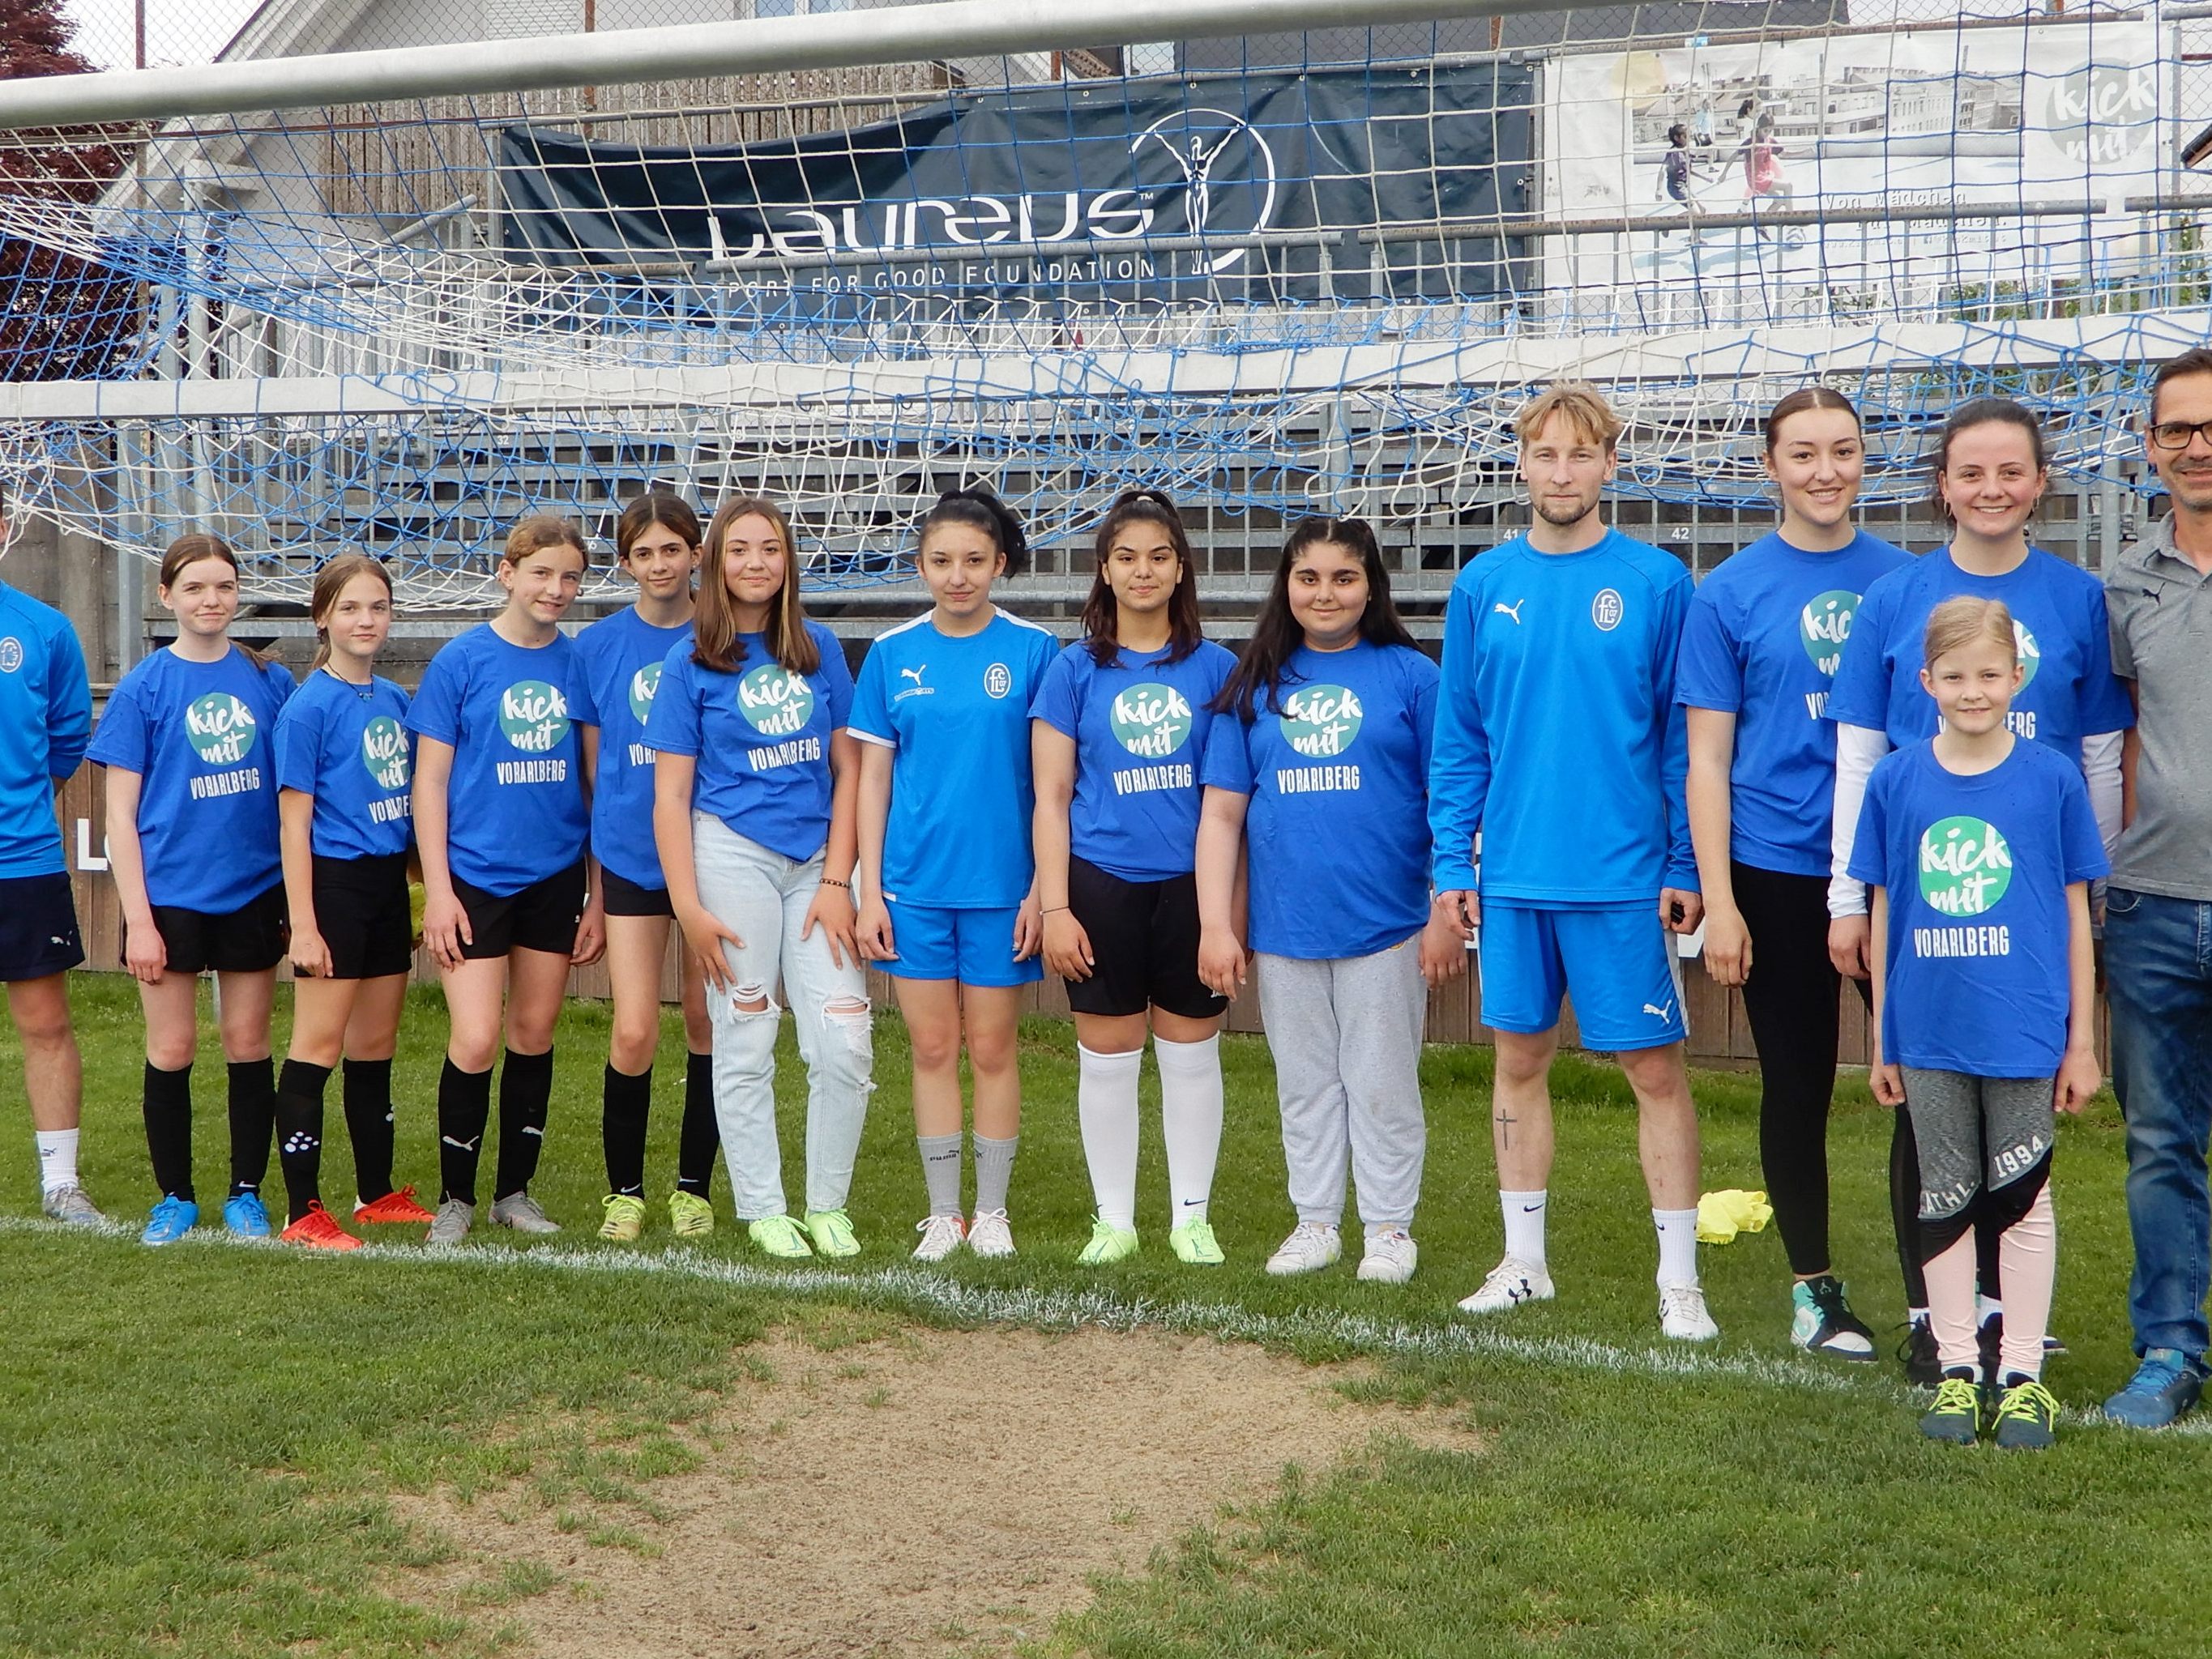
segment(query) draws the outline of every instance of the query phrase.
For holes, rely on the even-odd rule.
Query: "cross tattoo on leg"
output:
[[[1495,1114],[1494,1121],[1499,1127],[1501,1146],[1509,1149],[1510,1143],[1510,1127],[1516,1120],[1501,1108]]]

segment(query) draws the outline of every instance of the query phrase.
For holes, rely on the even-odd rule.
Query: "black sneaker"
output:
[[[1872,1362],[1877,1355],[1872,1331],[1851,1312],[1844,1297],[1844,1285],[1832,1275],[1798,1282],[1793,1288],[1792,1343],[1811,1353],[1854,1361]]]
[[[1912,1321],[1897,1350],[1897,1358],[1902,1362],[1908,1383],[1918,1388],[1935,1389],[1943,1381],[1938,1350],[1929,1322],[1925,1317]]]

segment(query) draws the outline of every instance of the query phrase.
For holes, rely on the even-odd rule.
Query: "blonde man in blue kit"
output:
[[[1640,1148],[1659,1245],[1658,1303],[1666,1336],[1705,1341],[1719,1334],[1706,1309],[1695,1261],[1699,1139],[1684,1059],[1686,1036],[1672,933],[1693,931],[1703,915],[1685,799],[1687,758],[1683,713],[1674,702],[1674,665],[1692,582],[1678,560],[1607,527],[1598,505],[1616,469],[1620,420],[1592,386],[1564,382],[1529,403],[1515,420],[1534,520],[1528,532],[1479,557],[1462,571],[1450,595],[1429,791],[1437,907],[1471,937],[1480,924],[1482,1017],[1498,1041],[1493,1131],[1505,1228],[1504,1256],[1461,1310],[1491,1314],[1553,1296],[1544,1237],[1554,1143],[1548,1085],[1563,995],[1571,990],[1584,1043],[1617,1054],[1638,1101]]]

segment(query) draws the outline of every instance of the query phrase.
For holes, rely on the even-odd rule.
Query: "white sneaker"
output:
[[[1413,1275],[1418,1260],[1418,1247],[1407,1231],[1401,1228],[1368,1234],[1356,1277],[1364,1281],[1398,1284],[1407,1282]]]
[[[448,1198],[441,1202],[425,1238],[425,1244],[434,1246],[458,1245],[465,1239],[471,1227],[475,1206],[467,1201]]]
[[[1274,1276],[1292,1276],[1322,1270],[1339,1261],[1341,1256],[1340,1234],[1338,1227],[1301,1221],[1265,1263],[1266,1272]]]
[[[933,1214],[917,1224],[916,1231],[922,1236],[911,1255],[913,1260],[933,1262],[943,1261],[960,1247],[965,1237],[965,1224],[962,1216]]]
[[[1456,1304],[1462,1312],[1481,1314],[1505,1311],[1528,1303],[1552,1299],[1556,1292],[1546,1265],[1534,1264],[1509,1254],[1493,1268],[1479,1290]]]
[[[494,1224],[528,1236],[546,1236],[561,1232],[559,1225],[550,1219],[537,1201],[526,1192],[519,1192],[495,1200],[489,1210],[489,1217]]]
[[[1006,1210],[978,1211],[967,1227],[966,1239],[969,1249],[978,1256],[993,1259],[1012,1258],[1017,1254]]]
[[[1720,1331],[1708,1312],[1701,1287],[1695,1283],[1675,1283],[1658,1286],[1660,1310],[1663,1334],[1673,1340],[1707,1341],[1717,1339]]]

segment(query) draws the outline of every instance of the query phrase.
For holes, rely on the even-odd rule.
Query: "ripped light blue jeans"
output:
[[[864,968],[849,952],[838,966],[823,929],[800,937],[824,871],[822,855],[798,863],[737,834],[712,814],[694,813],[696,877],[702,905],[744,942],[722,946],[735,986],[708,992],[715,1107],[738,1217],[743,1222],[787,1212],[775,1118],[775,1046],[782,1014],[775,996],[780,981],[795,1021],[798,1045],[810,1077],[805,1137],[806,1211],[844,1209],[872,1083],[872,1036]]]

